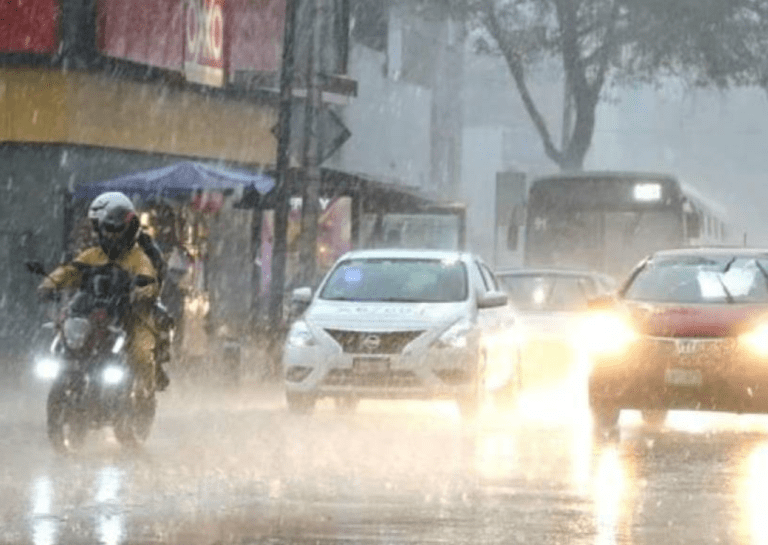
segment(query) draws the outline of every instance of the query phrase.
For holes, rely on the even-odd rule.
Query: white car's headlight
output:
[[[318,343],[306,322],[299,320],[292,325],[287,338],[287,343],[292,346],[299,347],[313,346]]]
[[[739,336],[739,344],[744,346],[751,352],[758,356],[764,357],[768,356],[768,323],[763,323],[752,330]]]
[[[60,374],[62,366],[61,362],[57,358],[47,357],[41,357],[35,361],[35,375],[39,378],[45,380],[53,380]]]
[[[612,312],[599,312],[588,315],[582,323],[576,338],[581,348],[588,353],[595,355],[617,355],[624,351],[638,338],[638,334],[622,316]]]
[[[465,348],[468,343],[468,336],[472,329],[472,324],[469,320],[461,319],[446,330],[436,341],[435,346],[442,348]]]

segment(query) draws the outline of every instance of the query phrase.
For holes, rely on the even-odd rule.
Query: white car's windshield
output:
[[[768,302],[768,257],[757,258],[740,256],[724,255],[723,256],[687,257],[654,261],[641,270],[625,291],[625,297],[629,299],[662,302],[697,303],[757,303]]]
[[[466,269],[462,261],[429,259],[382,259],[357,259],[344,261],[334,269],[321,291],[319,298],[330,300],[405,302],[453,302],[465,300],[468,295]]]

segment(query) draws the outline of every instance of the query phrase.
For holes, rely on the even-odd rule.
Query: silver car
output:
[[[380,249],[349,252],[337,261],[313,294],[309,288],[299,288],[293,291],[293,301],[308,305],[302,316],[292,324],[284,346],[283,363],[288,409],[297,412],[310,412],[320,397],[334,398],[340,408],[353,409],[361,398],[398,399],[455,399],[464,415],[476,414],[487,392],[498,385],[507,385],[517,366],[513,315],[493,273],[479,257],[464,252],[425,250]]]

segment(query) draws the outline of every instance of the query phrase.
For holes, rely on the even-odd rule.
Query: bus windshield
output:
[[[693,195],[688,195],[684,186],[671,176],[636,173],[585,172],[551,176],[534,181],[529,192],[526,226],[525,265],[529,267],[546,267],[592,269],[620,277],[626,274],[644,257],[657,250],[701,243],[700,234],[693,234],[690,210],[696,211],[696,224],[709,225],[707,211]]]
[[[527,231],[527,266],[587,269],[595,269],[620,277],[627,273],[640,259],[659,248],[670,248],[678,246],[682,243],[680,216],[670,209],[663,210],[632,211],[570,210],[550,213],[545,211],[538,212]]]

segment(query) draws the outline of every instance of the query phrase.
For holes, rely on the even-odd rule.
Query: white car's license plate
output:
[[[665,371],[665,382],[669,385],[677,386],[700,387],[703,382],[701,371],[693,369],[670,368]]]
[[[390,363],[390,359],[385,357],[355,357],[353,360],[353,372],[364,374],[373,373],[384,373],[389,369]]]

